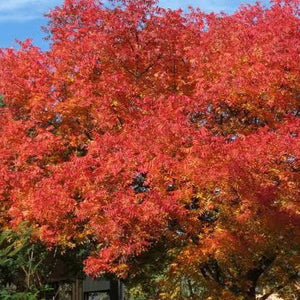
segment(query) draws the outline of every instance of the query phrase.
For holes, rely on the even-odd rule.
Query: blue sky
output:
[[[16,38],[22,40],[28,38],[34,38],[34,44],[46,49],[47,47],[47,42],[42,40],[45,34],[39,28],[47,23],[47,19],[43,17],[43,14],[56,6],[61,4],[64,0],[0,0],[0,48],[7,47],[11,47],[15,46],[14,41]],[[162,6],[170,8],[185,8],[190,5],[197,6],[206,11],[211,11],[220,12],[218,11],[233,12],[242,3],[253,3],[257,0],[186,0],[161,0],[160,2]]]

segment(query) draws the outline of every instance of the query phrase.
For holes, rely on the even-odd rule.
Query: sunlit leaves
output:
[[[123,278],[143,275],[138,265],[149,252],[150,259],[156,260],[157,251],[152,251],[163,241],[168,263],[157,272],[156,293],[163,299],[180,299],[213,297],[223,299],[241,297],[253,291],[254,279],[250,275],[254,268],[265,272],[263,261],[275,255],[294,261],[300,242],[299,169],[300,144],[299,135],[299,78],[300,50],[298,1],[275,1],[268,9],[260,5],[244,6],[232,15],[206,14],[196,10],[186,13],[158,8],[155,1],[113,1],[114,5],[106,7],[93,0],[69,0],[49,14],[50,51],[42,52],[28,41],[20,44],[20,50],[2,49],[0,58],[1,170],[0,180],[1,208],[0,223],[17,227],[24,219],[32,223],[35,235],[49,245],[59,244],[68,249],[88,241],[94,244],[86,263],[86,272],[95,277],[107,271]],[[275,267],[271,276],[281,278]]]

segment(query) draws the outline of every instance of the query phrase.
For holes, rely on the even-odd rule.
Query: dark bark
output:
[[[256,297],[256,289],[258,281],[262,274],[271,266],[274,261],[276,257],[277,256],[273,256],[271,257],[262,257],[259,262],[259,266],[248,271],[246,275],[246,280],[250,283],[250,287],[247,289],[246,293],[246,297],[250,297],[244,299],[255,299]]]
[[[276,256],[270,257],[265,256],[260,259],[255,268],[251,269],[243,276],[241,274],[241,278],[234,278],[232,277],[228,278],[229,275],[222,270],[217,260],[211,259],[200,267],[200,270],[203,276],[206,280],[213,281],[223,289],[227,289],[237,296],[242,296],[246,300],[252,300],[256,299],[256,289],[259,279],[263,273],[267,271],[275,260]],[[247,282],[247,285],[241,284],[240,281]]]

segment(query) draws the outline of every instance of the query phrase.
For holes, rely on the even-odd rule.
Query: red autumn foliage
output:
[[[54,9],[49,15],[50,50],[43,52],[29,41],[22,42],[18,50],[2,49],[0,55],[0,91],[3,95],[0,111],[1,139],[0,165],[1,221],[14,226],[27,219],[34,227],[37,236],[48,244],[69,247],[89,242],[95,246],[85,264],[87,273],[96,276],[107,271],[125,277],[135,271],[134,260],[162,241],[179,249],[170,269],[196,276],[192,266],[202,266],[203,279],[216,282],[205,263],[212,258],[226,266],[237,257],[242,261],[242,270],[248,270],[262,257],[285,255],[286,259],[294,259],[300,244],[300,177],[299,173],[300,143],[300,75],[299,0],[273,1],[269,9],[259,5],[243,6],[233,15],[206,14],[198,10],[188,12],[168,10],[156,6],[156,1],[131,0],[113,1],[108,8],[94,0],[65,0],[63,5]],[[231,282],[218,284],[229,290],[233,289]]]

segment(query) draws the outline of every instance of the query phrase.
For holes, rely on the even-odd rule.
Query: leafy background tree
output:
[[[46,273],[46,267],[43,263],[46,255],[46,249],[37,243],[30,242],[30,230],[20,226],[18,234],[10,230],[6,230],[1,233],[0,244],[0,295],[1,299],[18,299],[22,300],[29,299],[41,299],[44,292],[48,289],[43,277]]]

